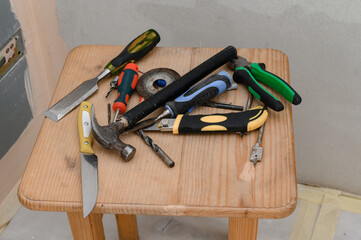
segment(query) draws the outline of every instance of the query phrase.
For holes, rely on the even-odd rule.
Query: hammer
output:
[[[123,160],[128,161],[132,159],[136,151],[134,147],[119,140],[119,135],[128,128],[133,126],[139,121],[169,101],[177,97],[184,92],[194,84],[224,64],[232,60],[237,58],[237,51],[233,46],[229,46],[199,65],[177,80],[128,111],[120,117],[119,121],[111,123],[106,126],[100,126],[95,116],[94,105],[92,106],[91,117],[91,123],[93,136],[98,142],[102,146],[106,149],[117,151]]]

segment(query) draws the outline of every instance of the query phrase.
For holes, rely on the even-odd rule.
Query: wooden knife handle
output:
[[[92,144],[93,138],[91,131],[91,117],[90,119],[91,113],[91,108],[92,104],[88,102],[84,101],[83,101],[80,106],[78,114],[78,129],[80,145],[80,151],[81,153],[90,154],[94,154],[94,152],[92,148]]]

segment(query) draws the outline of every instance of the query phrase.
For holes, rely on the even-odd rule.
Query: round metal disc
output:
[[[180,78],[180,76],[177,72],[172,69],[166,68],[157,68],[149,71],[145,73],[139,78],[138,82],[137,87],[136,86],[138,92],[142,97],[146,99],[153,95],[157,92],[164,88],[158,85],[157,83],[160,79],[161,80],[165,81],[165,87],[167,86],[176,80]]]

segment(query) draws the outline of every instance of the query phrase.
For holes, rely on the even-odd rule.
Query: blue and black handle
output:
[[[165,108],[169,110],[171,114],[171,117],[175,117],[179,114],[183,114],[187,112],[191,112],[194,107],[201,105],[207,102],[211,99],[217,96],[223,92],[232,85],[232,78],[226,71],[222,71],[209,77],[201,81],[195,85],[187,91],[173,101],[167,102]]]

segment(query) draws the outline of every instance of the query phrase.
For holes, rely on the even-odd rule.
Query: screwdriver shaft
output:
[[[117,122],[116,121],[118,117],[119,113],[120,110],[118,108],[115,114],[113,122]]]
[[[243,106],[228,104],[213,102],[212,101],[202,104],[202,106],[206,106],[215,108],[219,108],[232,110],[243,111]]]
[[[111,106],[109,102],[107,106],[108,116],[108,126],[110,124],[111,120]]]

